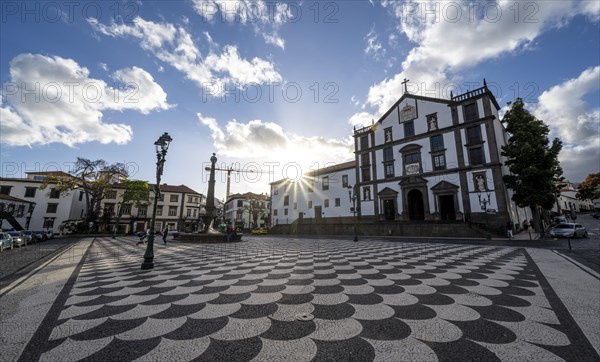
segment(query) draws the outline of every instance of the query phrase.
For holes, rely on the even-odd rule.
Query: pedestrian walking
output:
[[[507,235],[509,239],[512,239],[513,237],[513,225],[512,221],[508,221],[506,227],[507,231]]]
[[[166,241],[168,234],[168,227],[165,227],[163,231],[162,239],[165,245],[167,244],[167,241]]]

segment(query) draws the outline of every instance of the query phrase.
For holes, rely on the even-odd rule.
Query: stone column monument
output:
[[[206,207],[205,205],[206,214],[202,217],[203,225],[204,225],[203,232],[206,233],[213,233],[217,232],[213,227],[214,221],[216,217],[216,209],[214,200],[215,186],[215,166],[217,159],[214,152],[210,159],[211,163],[209,181],[207,194]]]

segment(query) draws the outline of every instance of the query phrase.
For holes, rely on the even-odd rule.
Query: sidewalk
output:
[[[29,275],[0,291],[0,340],[3,346],[0,361],[132,361],[186,360],[235,361],[296,361],[513,360],[600,360],[600,328],[592,321],[600,319],[600,278],[584,271],[551,250],[487,245],[438,244],[418,242],[393,242],[364,238],[360,241],[324,239],[259,239],[231,244],[155,243],[155,269],[140,271],[145,248],[136,247],[131,238],[99,239],[85,239]]]

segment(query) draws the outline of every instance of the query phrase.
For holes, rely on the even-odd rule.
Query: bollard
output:
[[[569,250],[572,251],[571,240],[570,236],[568,239]]]

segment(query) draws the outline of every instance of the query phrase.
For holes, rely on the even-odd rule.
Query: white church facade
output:
[[[500,107],[484,81],[483,87],[446,99],[433,98],[405,93],[392,107],[370,126],[354,130],[355,160],[353,164],[353,187],[357,196],[356,210],[360,224],[377,223],[437,223],[462,221],[488,225],[491,229],[499,231],[511,220],[516,226],[531,218],[529,211],[518,207],[511,200],[512,192],[505,187],[502,176],[508,173],[500,148],[506,144],[508,137],[499,117]],[[272,206],[283,204],[279,199],[285,196],[273,192],[281,182],[272,183]],[[352,216],[351,208],[345,207],[341,216]],[[320,177],[328,177],[323,172]]]

